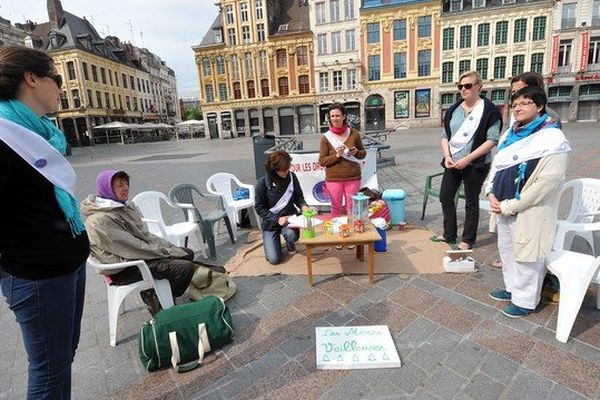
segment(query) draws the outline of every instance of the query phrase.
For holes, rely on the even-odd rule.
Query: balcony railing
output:
[[[576,24],[576,19],[574,18],[570,18],[568,19],[562,19],[561,22],[561,29],[563,29],[574,28]]]
[[[593,16],[592,18],[591,25],[594,26],[600,26],[600,16]]]
[[[600,71],[600,64],[588,64],[587,69],[587,71],[591,72],[592,71]]]

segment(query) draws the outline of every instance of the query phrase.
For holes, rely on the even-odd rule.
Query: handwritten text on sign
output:
[[[388,326],[359,326],[337,327],[316,327],[316,360],[318,369],[355,369],[388,368],[400,367],[401,363],[389,330]]]

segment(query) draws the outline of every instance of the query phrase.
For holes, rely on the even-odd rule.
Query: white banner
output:
[[[295,173],[298,179],[304,194],[304,197],[308,205],[314,206],[321,205],[330,205],[330,197],[325,188],[325,168],[320,166],[318,161],[319,153],[310,153],[298,154],[290,153],[292,158],[291,171]],[[376,162],[376,154],[377,150],[374,148],[367,148],[367,156],[361,162],[362,176],[361,187],[368,187],[372,189],[378,189],[378,184],[376,172],[377,167]]]

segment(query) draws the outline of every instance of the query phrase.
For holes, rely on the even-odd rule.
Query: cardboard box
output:
[[[443,266],[446,272],[475,272],[475,263],[472,257],[468,256],[469,257],[464,257],[456,260],[452,260],[450,256],[444,256],[443,259]]]

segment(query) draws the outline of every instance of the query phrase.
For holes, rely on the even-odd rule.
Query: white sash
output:
[[[325,137],[333,148],[336,149],[342,146],[346,147],[344,153],[343,151],[342,157],[350,161],[352,161],[360,164],[360,160],[359,160],[355,157],[349,153],[347,155],[346,152],[348,149],[342,141],[333,133],[329,130],[324,134]],[[348,128],[347,132],[349,137],[350,132],[350,128]]]
[[[58,150],[53,147],[42,137],[26,128],[11,121],[0,118],[0,139],[12,149],[29,164],[55,186],[61,188],[73,197],[75,197],[75,191],[76,175],[71,165]]]
[[[479,126],[483,113],[485,104],[483,100],[479,100],[470,114],[466,117],[458,130],[451,138],[449,144],[451,155],[454,155],[464,148],[466,145],[472,138]]]
[[[278,213],[285,208],[291,198],[293,194],[294,188],[294,182],[293,177],[290,172],[290,182],[285,192],[275,205],[271,208],[268,210],[276,215]]]
[[[541,130],[502,149],[497,152],[494,159],[494,172],[503,170],[523,162],[554,154],[563,153],[571,151],[568,141],[561,130],[557,128],[547,128]]]

